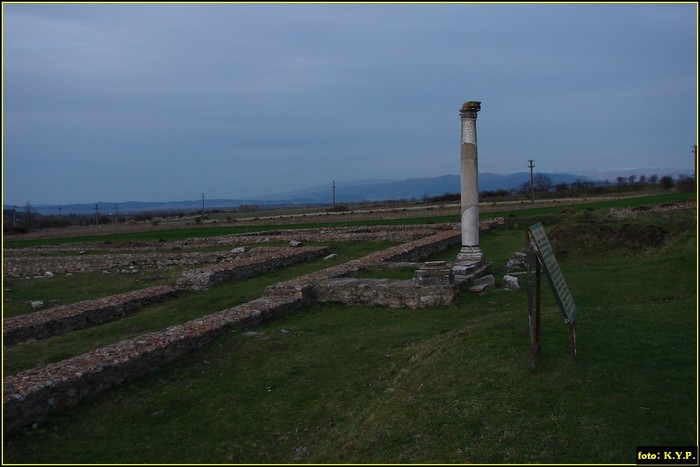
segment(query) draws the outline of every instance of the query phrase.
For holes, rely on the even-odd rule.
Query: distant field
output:
[[[480,246],[493,266],[498,286],[483,294],[461,294],[451,306],[414,310],[317,304],[254,328],[236,329],[207,347],[127,386],[114,388],[17,435],[4,437],[4,463],[313,463],[435,463],[634,464],[637,445],[697,445],[697,208],[647,210],[691,198],[695,194],[670,194],[651,197],[581,203],[563,211],[564,204],[504,211],[507,228],[483,233]],[[542,348],[536,373],[528,369],[527,292],[507,292],[501,287],[506,261],[523,248],[525,227],[543,221],[579,310],[577,324],[579,361],[571,361],[569,334],[549,291],[544,284]],[[205,294],[190,294],[185,300],[135,315],[134,330],[186,312],[216,311],[234,300],[246,300],[276,277],[268,276],[215,287]],[[3,352],[4,371],[21,369],[98,345],[108,328],[97,327],[90,333],[74,335],[24,354]],[[69,242],[176,239],[232,233],[240,226],[219,226],[80,238],[21,241],[16,246]],[[384,246],[349,242],[334,246],[346,259]],[[409,222],[437,223],[457,220],[427,216]],[[454,260],[457,248],[430,259]],[[293,267],[279,273],[280,278],[301,273]],[[388,219],[375,222],[403,224],[406,220]],[[302,222],[284,228],[317,227]]]
[[[145,225],[133,227],[128,226],[97,228],[82,228],[55,230],[49,233],[39,233],[23,236],[4,237],[3,248],[18,248],[50,244],[58,244],[92,242],[156,240],[181,240],[194,237],[206,237],[266,230],[312,228],[339,226],[425,224],[459,222],[459,207],[454,205],[438,207],[399,208],[386,211],[337,213],[330,215],[323,213],[315,216],[289,218],[284,224],[268,223],[269,219],[262,218],[232,223],[227,225],[209,224],[198,226],[175,227],[167,223],[161,223],[157,227]],[[480,219],[497,216],[531,216],[557,212],[567,205],[576,211],[584,209],[651,204],[670,203],[694,198],[695,193],[666,193],[642,196],[632,196],[612,198],[570,198],[559,200],[547,200],[533,204],[528,202],[488,203],[480,205]],[[445,209],[454,213],[445,214]]]

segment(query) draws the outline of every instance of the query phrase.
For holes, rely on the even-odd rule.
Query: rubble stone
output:
[[[517,277],[510,275],[504,275],[503,280],[504,278],[504,285],[506,289],[510,290],[515,291],[519,290],[520,286],[519,285],[519,281]]]

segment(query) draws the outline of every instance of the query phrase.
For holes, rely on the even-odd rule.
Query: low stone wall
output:
[[[385,306],[395,308],[403,307],[418,308],[433,306],[444,306],[450,304],[458,294],[458,286],[448,286],[434,285],[420,286],[409,280],[371,279],[336,278],[321,282],[312,288],[312,297],[314,301],[323,302],[339,302],[349,306],[368,305]]]
[[[194,267],[204,264],[219,264],[232,263],[243,260],[266,256],[271,258],[287,248],[275,247],[256,247],[243,253],[221,252],[158,253],[138,254],[108,254],[102,255],[92,254],[73,256],[34,256],[6,257],[4,263],[4,272],[6,277],[14,278],[30,276],[41,276],[48,272],[55,274],[60,273],[77,273],[108,270],[130,272],[136,269],[152,269],[172,267]]]
[[[379,262],[416,262],[421,261],[428,257],[441,252],[461,242],[461,231],[456,231],[450,230],[438,233],[434,235],[422,238],[418,240],[391,248],[375,253],[378,256]]]
[[[24,341],[34,339],[43,339],[56,335],[116,320],[132,313],[146,304],[174,297],[178,292],[173,286],[155,286],[148,288],[93,300],[83,301],[69,305],[60,306],[3,320],[3,342],[5,346],[11,346]]]
[[[243,279],[294,264],[316,259],[330,254],[330,250],[326,247],[300,247],[294,248],[290,247],[263,259],[257,257],[244,262],[240,262],[219,264],[212,267],[184,271],[177,281],[177,287],[195,290],[204,290],[223,282],[230,280]]]
[[[388,261],[400,261],[404,258],[422,258],[460,242],[460,232],[451,230],[371,254],[359,259],[271,286],[266,289],[263,298],[155,332],[119,342],[70,359],[22,372],[4,379],[4,428],[6,434],[41,420],[57,409],[74,405],[113,386],[118,385],[158,369],[166,363],[190,351],[205,345],[224,333],[230,326],[254,324],[311,303],[313,286],[327,279],[349,274],[357,271],[366,265]]]
[[[4,250],[5,258],[12,258],[32,256],[41,256],[48,258],[57,255],[80,255],[81,259],[96,256],[90,252],[109,250],[114,252],[101,256],[124,255],[120,251],[127,250],[138,257],[142,255],[149,260],[155,257],[149,253],[167,249],[179,249],[184,250],[207,247],[219,247],[223,250],[254,243],[286,243],[292,240],[321,243],[340,241],[388,241],[404,243],[432,235],[444,230],[453,230],[456,224],[433,224],[425,225],[372,226],[352,227],[331,227],[320,229],[282,229],[207,237],[198,237],[174,241],[133,241],[53,245],[22,248],[9,248]],[[184,252],[169,252],[159,254],[170,257],[173,261],[180,260]],[[223,251],[211,255],[222,255]]]
[[[275,284],[266,288],[265,295],[270,296],[282,295],[287,296],[309,296],[313,286],[325,280],[350,275],[376,264],[386,262],[415,262],[440,252],[461,242],[461,231],[448,230],[437,234],[370,254],[358,259],[316,272],[300,276],[294,279]]]
[[[453,224],[435,224],[433,225],[409,225],[387,226],[340,227],[317,229],[305,229],[262,231],[240,234],[225,239],[235,238],[236,242],[251,241],[263,243],[284,241],[292,238],[306,242],[355,241],[388,241],[405,243],[436,234],[441,231],[455,229]],[[207,241],[203,238],[199,240]]]
[[[217,252],[219,253],[171,253],[90,255],[70,256],[34,256],[12,257],[5,258],[4,270],[5,276],[13,278],[42,275],[48,271],[55,274],[62,273],[78,273],[107,270],[119,270],[148,269],[178,266],[190,267],[205,263],[213,263],[235,259],[236,255]]]
[[[57,409],[72,406],[113,386],[121,384],[156,370],[165,364],[195,349],[203,346],[220,336],[232,325],[258,324],[264,320],[299,307],[304,302],[300,300],[277,297],[273,299],[263,298],[174,326],[113,344],[70,359],[26,371],[4,379],[4,393],[3,414],[5,435],[23,427],[42,420]]]
[[[263,216],[252,218],[244,218],[234,222],[238,224],[251,225],[275,225],[293,224],[302,222],[307,224],[329,222],[356,221],[372,221],[379,220],[450,216],[459,217],[460,208],[458,204],[423,206],[416,206],[412,204],[406,204],[392,208],[380,207],[375,208],[367,207],[359,207],[351,211],[323,212],[303,214],[274,216]]]

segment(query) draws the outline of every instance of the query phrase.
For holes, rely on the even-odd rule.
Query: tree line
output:
[[[617,177],[614,183],[608,181],[597,183],[585,180],[577,180],[571,183],[560,183],[554,184],[547,174],[538,173],[533,176],[533,189],[531,192],[530,181],[525,182],[518,188],[510,190],[502,189],[480,192],[480,199],[487,200],[527,197],[533,192],[541,196],[545,193],[560,196],[578,196],[637,190],[652,187],[668,190],[675,189],[682,192],[695,191],[695,179],[681,174],[675,181],[671,176],[643,175],[630,175],[626,177]],[[47,228],[62,228],[76,226],[86,226],[128,224],[151,222],[155,225],[165,219],[192,217],[197,224],[202,221],[200,210],[188,213],[180,212],[144,213],[117,216],[104,214],[87,215],[69,214],[43,215],[36,212],[30,201],[21,208],[4,208],[3,213],[3,233],[24,233]],[[424,195],[421,200],[412,199],[411,202],[435,203],[460,202],[460,193],[445,193],[437,196]],[[256,205],[241,205],[238,211],[243,212],[256,210],[261,207]],[[410,200],[386,200],[384,204],[399,204],[406,203]],[[210,213],[220,212],[215,210]]]
[[[636,190],[655,187],[665,190],[675,189],[681,192],[695,191],[695,179],[681,174],[675,181],[672,176],[644,175],[630,175],[626,177],[617,177],[615,185],[608,180],[597,183],[592,181],[579,179],[569,183],[562,182],[555,184],[549,176],[538,172],[533,177],[532,191],[530,181],[523,182],[518,188],[509,190],[503,189],[488,191],[481,191],[479,195],[481,200],[487,200],[524,197],[528,197],[533,192],[537,194],[553,194],[559,196],[572,196],[591,195]],[[424,196],[422,201],[434,203],[460,201],[460,193],[446,193],[438,196]]]

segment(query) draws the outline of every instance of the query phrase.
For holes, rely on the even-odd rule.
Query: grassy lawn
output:
[[[508,292],[498,287],[483,294],[461,294],[451,306],[416,310],[317,304],[257,327],[233,330],[212,344],[127,386],[114,388],[17,435],[4,438],[4,462],[13,463],[573,463],[633,464],[636,445],[693,445],[697,443],[697,266],[695,213],[616,219],[583,210],[567,218],[554,211],[518,217],[518,227],[491,231],[481,237],[481,245],[500,283],[504,265],[514,251],[523,251],[525,226],[544,220],[560,264],[577,305],[578,362],[571,361],[568,330],[547,287],[543,286],[542,348],[536,372],[529,372],[526,291]],[[210,311],[244,292],[222,286],[212,289]],[[644,225],[664,225],[667,237],[647,235]],[[453,260],[457,250],[435,258]]]
[[[3,375],[15,374],[20,371],[58,361],[122,340],[158,330],[259,298],[267,286],[328,267],[342,263],[394,245],[392,242],[379,241],[375,242],[335,242],[328,247],[339,256],[329,260],[318,260],[291,266],[256,277],[244,280],[228,282],[204,291],[185,291],[178,299],[150,304],[123,319],[36,341],[27,341],[5,349],[3,353]],[[15,297],[40,296],[43,300],[67,302],[81,292],[94,298],[128,290],[129,280],[140,274],[123,275],[94,273],[41,279],[41,291],[33,290],[32,280],[20,280],[18,290],[11,291]],[[144,272],[143,276],[137,280],[140,288],[161,284],[174,285],[179,273],[166,276],[161,273]],[[66,288],[66,281],[75,286]],[[20,303],[18,299],[9,303]],[[106,279],[102,276],[115,276]],[[78,283],[83,289],[76,288]]]
[[[74,303],[127,292],[157,285],[174,285],[182,270],[175,268],[167,268],[156,270],[142,270],[135,274],[105,273],[101,272],[77,273],[70,275],[60,274],[39,279],[32,278],[4,279],[3,285],[4,289],[3,318],[9,318],[37,311],[32,308],[29,302],[36,300],[44,301],[45,307],[41,310],[56,306],[65,305]]]

